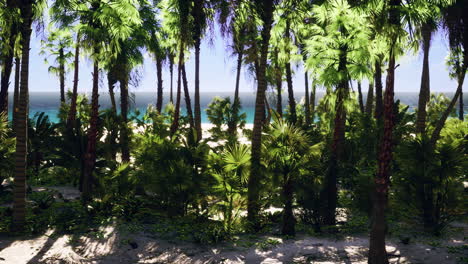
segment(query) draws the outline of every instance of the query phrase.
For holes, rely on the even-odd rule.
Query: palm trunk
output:
[[[172,124],[170,129],[171,135],[173,135],[177,132],[179,125],[180,112],[181,94],[181,82],[182,68],[184,53],[183,49],[183,45],[181,42],[179,59],[178,72],[177,93],[176,98],[176,102],[174,116]]]
[[[257,91],[255,107],[254,123],[252,135],[251,154],[251,169],[248,181],[248,212],[247,219],[253,230],[259,230],[260,227],[259,214],[261,207],[259,199],[260,199],[260,181],[262,177],[261,154],[261,138],[263,122],[265,95],[267,86],[266,77],[266,70],[268,51],[269,39],[270,41],[273,13],[273,0],[265,0],[264,2],[262,15],[263,27],[261,35],[262,37],[262,42],[259,65],[257,73]]]
[[[15,175],[14,179],[13,202],[13,231],[22,231],[24,227],[26,214],[26,184],[28,137],[28,131],[27,127],[29,98],[28,82],[29,76],[29,61],[30,39],[32,31],[31,27],[32,21],[32,1],[23,1],[21,8],[21,16],[23,20],[21,25],[22,47],[22,59],[20,91],[20,97],[18,103],[18,109],[16,129]]]
[[[324,215],[324,224],[329,225],[335,225],[336,221],[337,191],[338,168],[341,157],[342,147],[344,141],[345,129],[346,113],[344,104],[348,94],[348,80],[342,80],[337,89],[337,95],[335,107],[335,113],[333,137],[332,149],[330,158],[328,171],[323,194],[326,200],[326,205]],[[347,73],[347,47],[342,47],[338,67],[338,71],[342,73]]]
[[[386,84],[384,105],[383,136],[380,144],[378,156],[378,170],[375,179],[375,191],[373,201],[372,219],[369,243],[369,247],[368,264],[388,264],[388,258],[385,245],[386,225],[385,213],[388,202],[388,191],[390,183],[390,175],[393,147],[394,114],[394,90],[395,68],[395,47],[397,40],[396,34],[393,33],[388,66]],[[389,20],[391,26],[398,28],[400,27],[400,21],[399,8],[402,0],[390,0]]]
[[[163,72],[162,65],[162,57],[161,59],[158,55],[156,58],[157,79],[157,97],[156,108],[159,113],[163,112],[162,111],[163,99],[163,85],[162,70]]]
[[[371,116],[373,108],[374,102],[373,103],[374,97],[374,87],[372,83],[369,83],[369,86],[367,96],[366,105],[365,110],[367,115],[370,116]]]
[[[117,79],[115,77],[115,73],[113,68],[111,68],[108,72],[107,77],[108,81],[109,97],[110,95],[111,105],[111,109],[114,114],[117,114],[117,107],[115,97],[115,91],[114,93],[115,84],[117,83]]]
[[[91,111],[90,124],[87,135],[88,139],[86,151],[84,159],[84,169],[82,185],[82,199],[84,203],[88,202],[91,198],[93,177],[92,177],[95,165],[96,159],[96,148],[98,129],[97,125],[98,121],[99,101],[98,103],[99,97],[98,91],[99,87],[99,70],[98,63],[96,60],[94,63],[93,76],[93,85],[92,94]]]
[[[241,49],[238,53],[237,63],[236,78],[235,89],[233,107],[232,106],[233,112],[233,118],[230,123],[229,121],[228,128],[228,134],[232,136],[235,136],[237,132],[237,125],[238,121],[237,118],[239,113],[240,107],[239,89],[240,83],[240,77],[242,66],[243,52],[243,48],[241,48]]]
[[[3,65],[1,73],[0,90],[0,113],[5,113],[8,117],[8,91],[10,82],[10,78],[13,66],[14,51],[14,47],[16,36],[16,34],[12,32],[9,38],[8,45],[9,50],[8,50],[3,59]]]
[[[310,104],[309,91],[309,87],[308,72],[306,71],[304,76],[305,78],[305,116],[305,122],[307,126],[309,126],[311,122],[310,119]]]
[[[359,82],[357,83],[358,93],[358,97],[359,105],[361,113],[364,113],[365,109],[364,110],[363,96],[362,91],[361,82]]]
[[[186,103],[187,115],[189,120],[190,128],[195,128],[194,120],[194,116],[192,111],[191,100],[188,87],[188,83],[186,73],[185,67],[185,63],[183,63],[182,66],[182,77],[184,93],[185,103]]]
[[[59,71],[60,89],[60,100],[62,104],[65,103],[65,66],[64,52],[63,48],[60,48],[59,51]]]
[[[171,54],[170,57],[170,102],[173,103],[173,74],[174,62],[174,58]]]
[[[314,122],[315,120],[315,113],[316,95],[316,85],[314,82],[312,85],[312,89],[310,97],[311,103],[311,121]]]
[[[271,118],[271,110],[268,100],[268,98],[265,98],[265,109],[266,111],[265,116],[264,125],[267,126],[270,124]]]
[[[197,139],[200,140],[202,139],[201,118],[200,99],[200,81],[199,77],[200,67],[200,39],[195,40],[195,84],[194,105],[194,118],[195,126],[197,133]]]
[[[455,94],[448,107],[446,108],[441,117],[436,124],[431,137],[431,143],[434,147],[440,137],[440,134],[443,128],[448,117],[453,110],[455,106],[457,101],[461,95],[462,93],[463,85],[465,76],[468,66],[466,63],[464,63],[460,75],[458,79],[458,85],[457,90]]]
[[[289,50],[287,50],[288,56],[288,61],[285,66],[286,68],[286,78],[288,89],[288,97],[290,116],[290,122],[294,124],[295,124],[297,120],[296,106],[295,97],[294,99],[293,83],[292,78],[291,65],[289,61]],[[289,40],[290,38],[290,33],[289,35],[290,26],[289,19],[287,19],[286,22],[286,36]]]
[[[382,82],[381,61],[376,61],[375,64],[375,71],[374,75],[375,81],[375,87],[376,91],[375,98],[375,109],[374,116],[377,120],[381,120],[383,112],[383,106],[382,95],[383,89]]]
[[[430,97],[430,86],[429,63],[429,55],[431,36],[432,33],[428,25],[424,25],[422,30],[423,44],[423,51],[424,55],[423,62],[423,66],[421,78],[421,83],[419,95],[418,105],[418,109],[416,123],[416,133],[425,133],[426,127],[426,115],[427,117],[426,106]]]
[[[77,108],[78,87],[79,71],[79,49],[80,39],[78,35],[77,36],[76,44],[75,48],[74,67],[74,73],[73,88],[70,106],[70,108],[67,119],[67,127],[72,129],[75,125],[75,123]]]
[[[128,118],[129,102],[128,104],[129,98],[129,93],[128,89],[129,79],[129,73],[124,73],[122,77],[124,77],[120,81],[120,88],[121,92],[120,96],[121,102],[121,116],[122,120],[120,141],[122,154],[122,162],[127,163],[131,162],[130,161],[129,138]]]
[[[463,92],[461,89],[459,99],[459,119],[462,121],[464,121],[464,109],[463,98],[464,100],[463,96]]]
[[[15,76],[14,87],[13,106],[13,131],[15,135],[16,133],[16,129],[18,110],[19,104],[20,76],[20,70],[21,66],[20,59],[21,58],[17,57],[15,59]]]
[[[276,110],[281,118],[283,115],[282,96],[282,82],[283,84],[282,75],[282,71],[281,67],[277,66],[276,67],[276,72],[275,70],[276,75],[275,77],[276,81],[277,97],[277,101]]]
[[[284,183],[283,190],[283,194],[282,192],[283,197],[284,207],[283,212],[282,231],[282,235],[291,236],[295,236],[295,223],[296,221],[293,212],[293,183],[291,178],[286,171],[283,178]]]

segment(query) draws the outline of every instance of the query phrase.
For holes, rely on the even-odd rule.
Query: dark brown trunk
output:
[[[163,72],[162,65],[162,58],[156,57],[156,61],[157,77],[157,97],[156,108],[159,113],[163,112],[162,111],[163,99],[163,85],[162,70]]]
[[[120,140],[122,156],[122,162],[127,163],[131,162],[130,161],[129,136],[128,118],[129,104],[129,92],[128,88],[129,82],[129,73],[123,73],[122,79],[120,81],[120,88],[121,110],[121,116],[122,120],[121,129]]]
[[[60,48],[59,51],[59,72],[60,90],[60,99],[61,103],[65,103],[65,65],[64,52],[63,48]]]
[[[233,119],[228,125],[228,133],[233,136],[237,134],[237,124],[239,120],[237,120],[240,108],[239,88],[240,86],[240,77],[242,66],[243,52],[243,48],[241,48],[241,49],[238,53],[237,63],[236,78],[235,89],[233,105],[233,114],[234,118]]]
[[[180,110],[181,94],[181,83],[182,67],[184,54],[183,47],[182,43],[181,42],[179,59],[178,70],[178,76],[177,89],[176,102],[174,116],[172,124],[170,129],[171,135],[174,135],[177,131],[179,127]]]
[[[282,231],[282,235],[289,236],[295,236],[295,226],[296,220],[293,213],[293,183],[291,178],[286,171],[283,177],[284,184],[282,193],[284,206],[283,212]]]
[[[276,110],[281,117],[283,116],[282,96],[282,85],[283,81],[282,76],[282,72],[281,67],[277,66],[276,73],[276,83],[277,97],[277,101]]]
[[[19,102],[20,82],[20,70],[21,66],[20,59],[19,57],[16,57],[15,62],[15,76],[14,87],[13,106],[13,131],[16,135],[16,127],[18,111]]]
[[[286,68],[286,78],[288,89],[288,100],[289,104],[290,122],[294,124],[297,122],[296,104],[294,96],[293,85],[291,67],[291,65],[289,61],[289,55],[288,56],[288,61],[285,66]],[[290,32],[289,34],[290,28],[290,23],[288,18],[286,21],[286,32],[285,36],[289,39],[290,39]],[[285,51],[289,54],[290,50]]]
[[[304,76],[305,78],[305,116],[305,122],[308,127],[310,124],[310,104],[309,91],[309,87],[308,72],[306,71]]]
[[[173,76],[174,60],[174,56],[170,55],[170,101],[171,103],[175,102],[173,100]]]
[[[195,83],[194,104],[194,118],[195,126],[197,133],[197,139],[200,140],[202,139],[201,116],[200,101],[200,81],[199,77],[200,67],[200,40],[198,37],[195,42]]]
[[[78,87],[79,73],[79,49],[80,39],[78,35],[77,36],[76,44],[75,48],[74,67],[74,73],[73,88],[71,100],[70,104],[70,108],[67,119],[67,127],[72,129],[75,125],[75,123],[77,108]]]
[[[311,121],[314,122],[315,122],[315,113],[316,95],[316,85],[314,82],[312,85],[312,89],[310,97],[311,103]]]
[[[93,70],[93,80],[92,97],[91,108],[90,125],[88,129],[87,136],[88,138],[86,152],[84,158],[84,169],[82,185],[82,199],[85,203],[91,200],[92,189],[93,175],[96,159],[96,148],[98,129],[99,99],[98,88],[99,90],[99,73],[98,62],[95,60]]]
[[[195,128],[193,112],[192,111],[191,100],[189,91],[188,86],[187,75],[186,77],[185,63],[183,63],[182,66],[182,77],[184,93],[185,102],[187,111],[187,115],[189,120],[190,128]]]
[[[256,230],[260,229],[259,212],[261,211],[260,196],[260,182],[262,178],[261,153],[261,139],[263,123],[265,95],[267,86],[266,77],[266,70],[268,51],[268,45],[270,40],[273,15],[273,0],[265,0],[262,5],[263,11],[261,15],[263,23],[262,34],[261,32],[262,42],[259,65],[257,73],[257,93],[256,97],[254,121],[252,136],[251,153],[251,169],[248,181],[248,197],[247,210],[248,212],[247,219],[250,224],[251,229]]]
[[[270,124],[271,118],[271,109],[269,104],[268,99],[269,98],[265,97],[265,112],[266,110],[265,116],[264,125],[267,126]]]
[[[375,71],[374,75],[375,81],[375,109],[374,116],[377,120],[381,120],[383,112],[383,104],[382,97],[383,89],[382,82],[381,61],[376,61],[375,64]]]
[[[361,113],[364,113],[365,109],[364,111],[364,106],[362,90],[361,82],[359,82],[357,83],[358,93],[358,97],[359,105]]]
[[[108,72],[107,77],[108,81],[109,97],[110,95],[111,105],[112,109],[111,109],[114,114],[117,114],[117,107],[115,97],[115,91],[114,93],[115,84],[117,83],[117,79],[116,79],[114,70],[112,67]]]
[[[0,90],[0,113],[5,113],[8,117],[8,91],[10,82],[10,78],[13,66],[14,51],[14,47],[16,36],[17,35],[12,33],[9,38],[8,44],[7,51],[3,58],[2,69],[1,73]]]
[[[463,92],[461,89],[459,99],[459,119],[462,121],[464,121],[464,109],[463,98],[464,100],[463,96]]]
[[[341,159],[342,147],[344,140],[346,116],[345,105],[345,101],[348,96],[348,79],[343,79],[337,87],[337,94],[335,106],[335,114],[333,136],[329,166],[324,188],[324,196],[326,200],[326,205],[324,215],[324,224],[329,225],[335,225],[336,221],[337,191],[337,182],[339,171],[338,172],[339,163]],[[347,76],[347,46],[341,47],[338,70],[343,76]]]
[[[389,264],[385,245],[386,227],[386,220],[385,213],[388,202],[388,192],[390,184],[390,178],[393,149],[394,142],[393,142],[394,116],[394,91],[395,69],[395,47],[397,40],[396,33],[392,33],[388,67],[384,102],[383,125],[383,136],[380,142],[378,157],[377,161],[378,165],[378,169],[375,178],[375,190],[373,200],[372,218],[369,245],[368,264]],[[389,13],[389,22],[392,27],[396,28],[400,28],[400,21],[399,8],[402,0],[390,0]]]
[[[419,95],[417,116],[416,123],[416,133],[420,134],[425,133],[426,129],[426,118],[427,114],[426,110],[426,106],[430,98],[430,86],[429,63],[429,54],[431,37],[432,31],[428,25],[424,25],[422,29],[423,47],[423,66],[421,78],[421,83]]]
[[[370,82],[369,85],[367,96],[366,105],[365,109],[368,116],[371,116],[373,110],[374,100],[374,88],[373,83]]]
[[[27,126],[28,118],[29,92],[28,88],[29,70],[29,61],[30,39],[32,31],[31,27],[32,21],[32,2],[29,0],[23,0],[20,7],[22,20],[21,28],[22,44],[22,59],[20,90],[20,97],[18,103],[18,109],[16,129],[16,141],[15,164],[14,184],[13,195],[13,222],[12,231],[23,231],[26,214],[26,184],[28,137],[28,131]]]

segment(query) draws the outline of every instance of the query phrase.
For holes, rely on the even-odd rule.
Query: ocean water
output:
[[[59,96],[59,92],[30,92],[30,117],[33,117],[35,113],[41,112],[45,112],[49,117],[52,122],[58,121],[57,115],[60,103]],[[138,109],[142,114],[145,113],[147,106],[156,104],[156,92],[137,92],[131,94],[131,110]],[[246,119],[247,123],[253,123],[254,116],[255,96],[255,92],[241,92],[240,95],[242,106],[242,112],[246,113],[247,117]],[[205,92],[200,95],[202,114],[202,123],[210,123],[206,114],[206,108],[215,96],[224,97],[232,97],[234,93],[224,92]],[[417,106],[418,100],[418,93],[412,92],[397,92],[394,96],[398,99],[404,104],[409,105],[412,110]],[[100,104],[100,109],[109,108],[111,105],[108,93],[102,93],[99,98]],[[464,113],[468,114],[468,94],[464,93]],[[304,97],[304,93],[296,93],[295,97],[298,102]],[[283,94],[283,106],[287,106],[287,93]],[[164,94],[164,98],[163,103],[166,104],[169,100],[169,94]],[[316,102],[323,96],[324,92],[318,92],[316,98]],[[183,114],[185,111],[185,102],[183,97],[181,101],[182,109]],[[11,105],[12,99],[10,94],[10,118],[11,120]],[[454,93],[445,93],[451,99]],[[116,94],[116,100],[119,101],[119,94]],[[273,109],[276,104],[270,103]],[[364,101],[367,95],[364,94]],[[192,106],[193,104],[193,94],[192,96]]]

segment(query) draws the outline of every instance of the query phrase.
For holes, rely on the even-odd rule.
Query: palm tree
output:
[[[251,150],[251,170],[248,182],[248,214],[247,218],[253,229],[258,230],[260,226],[258,215],[261,207],[260,204],[260,195],[259,186],[262,173],[262,169],[260,161],[261,157],[262,131],[265,109],[265,95],[267,86],[266,77],[267,56],[268,56],[269,45],[273,20],[273,13],[275,6],[275,1],[271,0],[257,0],[253,2],[254,13],[259,16],[262,22],[261,37],[259,60],[255,63],[259,66],[256,67],[257,91],[255,106],[254,124],[253,126]]]
[[[65,75],[67,71],[67,66],[69,59],[73,57],[73,53],[68,50],[72,43],[73,42],[71,32],[66,29],[61,30],[59,29],[49,29],[50,33],[46,41],[42,41],[43,49],[41,50],[41,54],[48,54],[48,56],[54,56],[56,65],[49,66],[49,72],[55,74],[59,77],[60,89],[60,99],[61,103],[65,103]],[[44,61],[48,62],[47,57]]]
[[[370,56],[368,45],[369,30],[366,26],[365,15],[359,13],[344,0],[336,0],[320,6],[314,6],[313,11],[316,22],[309,27],[313,37],[307,43],[307,49],[310,55],[307,62],[307,66],[310,70],[314,70],[318,81],[328,87],[335,86],[336,90],[335,115],[331,150],[328,169],[323,194],[326,204],[324,214],[324,223],[328,225],[334,225],[337,200],[337,183],[344,138],[346,115],[345,103],[349,96],[349,82],[351,77],[361,76],[367,72],[367,61]]]
[[[282,191],[281,195],[284,206],[283,210],[282,235],[295,236],[295,218],[293,212],[294,188],[296,178],[300,175],[300,169],[308,162],[307,155],[310,144],[310,140],[304,131],[285,121],[281,118],[275,117],[266,137],[265,145],[268,150],[268,162],[274,175],[282,178],[274,181],[281,182]]]
[[[37,2],[30,0],[24,0],[19,3],[18,7],[20,10],[22,21],[20,27],[22,53],[21,58],[22,63],[20,81],[20,90],[18,103],[17,124],[15,124],[16,134],[15,170],[14,183],[13,217],[13,225],[12,229],[16,231],[22,231],[25,223],[26,209],[26,175],[28,140],[27,126],[29,97],[28,83],[29,77],[29,55],[30,39],[32,31],[31,27],[34,14],[33,13],[33,5],[38,5]]]
[[[8,91],[10,80],[10,76],[12,71],[13,65],[13,61],[15,50],[15,44],[18,37],[20,33],[20,28],[21,24],[19,21],[18,13],[14,10],[18,8],[19,4],[17,1],[6,1],[1,5],[2,9],[4,9],[1,15],[2,25],[2,32],[0,35],[2,42],[0,45],[2,52],[0,55],[2,67],[1,71],[0,90],[0,113],[8,113]]]
[[[449,60],[449,64],[451,68],[451,78],[457,78],[458,86],[454,96],[446,110],[443,113],[441,117],[435,126],[431,136],[431,144],[435,146],[436,143],[445,124],[445,122],[455,106],[457,100],[460,100],[460,107],[463,107],[463,85],[466,73],[468,69],[468,38],[465,37],[468,35],[468,13],[467,15],[468,7],[468,3],[465,1],[457,1],[451,5],[443,9],[443,20],[444,26],[448,32],[449,38],[449,44],[451,51],[451,56]],[[459,115],[463,118],[463,109],[459,109]]]

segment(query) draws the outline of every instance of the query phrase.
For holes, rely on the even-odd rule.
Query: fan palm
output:
[[[336,86],[335,118],[334,123],[332,148],[324,193],[327,203],[324,219],[325,223],[331,225],[335,225],[335,214],[337,198],[337,181],[338,171],[342,150],[346,117],[345,102],[349,96],[349,83],[351,76],[359,76],[367,72],[367,59],[371,56],[368,47],[368,41],[369,31],[366,25],[365,15],[359,13],[344,0],[337,0],[323,5],[314,7],[313,12],[317,23],[311,25],[312,38],[305,44],[310,55],[306,66],[315,73],[317,80],[327,86]]]
[[[310,146],[310,141],[305,132],[280,118],[275,117],[267,134],[265,144],[268,151],[267,165],[274,175],[281,177],[279,180],[282,191],[282,200],[284,204],[283,214],[282,233],[284,235],[295,236],[295,218],[293,212],[294,188],[295,180],[300,173],[300,169],[307,160],[307,153]]]
[[[61,103],[65,103],[65,75],[68,69],[68,63],[69,59],[73,57],[73,53],[69,49],[72,45],[73,42],[71,32],[66,29],[61,30],[59,29],[49,29],[50,33],[46,41],[42,41],[43,49],[41,52],[42,55],[48,54],[48,56],[55,56],[55,64],[49,66],[49,72],[55,74],[59,77],[60,87],[60,99]],[[47,57],[45,60],[47,64],[48,62]]]

